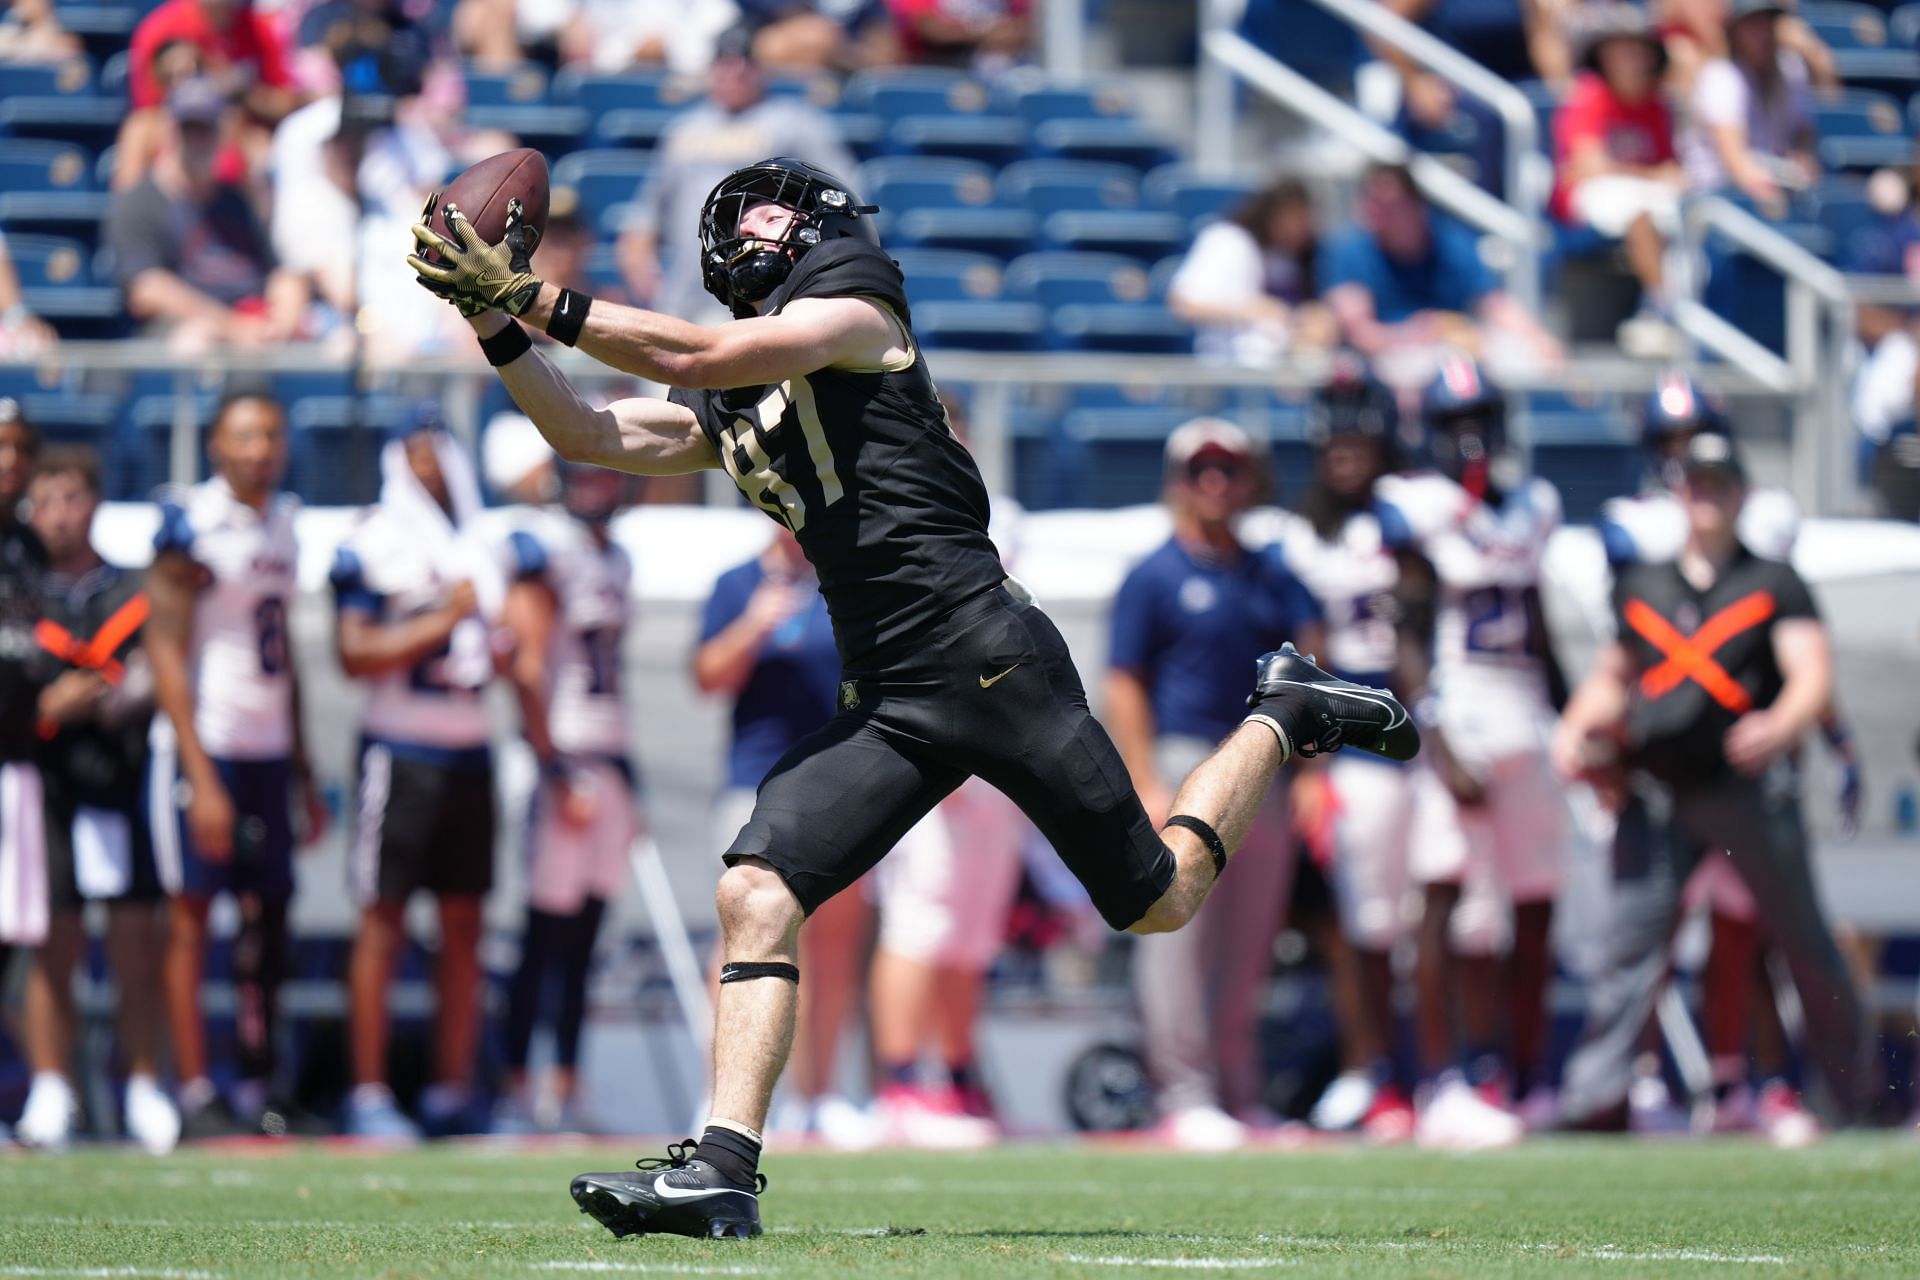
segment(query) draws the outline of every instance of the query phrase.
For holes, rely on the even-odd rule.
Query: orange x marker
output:
[[[1648,698],[1660,698],[1690,678],[1702,686],[1717,702],[1738,715],[1752,709],[1752,700],[1746,690],[1726,672],[1713,655],[1733,638],[1769,620],[1775,613],[1775,600],[1769,591],[1759,591],[1737,600],[1708,619],[1691,636],[1685,635],[1645,602],[1635,599],[1628,601],[1623,614],[1631,627],[1666,657],[1666,661],[1642,674],[1641,689]]]

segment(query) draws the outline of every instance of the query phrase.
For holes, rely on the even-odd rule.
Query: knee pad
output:
[[[780,962],[728,962],[722,967],[719,979],[721,984],[764,978],[784,979],[797,984],[799,980],[799,971],[796,965]]]

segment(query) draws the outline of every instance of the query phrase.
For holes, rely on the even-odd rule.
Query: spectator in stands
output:
[[[17,273],[8,252],[4,235],[0,235],[0,358],[29,358],[41,354],[57,343],[58,337],[54,330],[30,311],[26,305]]]
[[[250,0],[168,0],[147,14],[134,31],[130,45],[129,86],[134,107],[154,107],[167,99],[155,73],[155,58],[162,46],[182,38],[200,47],[206,69],[224,95],[243,106],[256,120],[271,126],[298,104],[289,69],[286,41],[273,20],[255,10]]]
[[[1312,200],[1301,180],[1281,177],[1200,231],[1171,283],[1167,300],[1171,309],[1197,327],[1196,351],[1205,358],[1257,366],[1272,363],[1290,349],[1329,347],[1338,335],[1330,313],[1318,300],[1316,269],[1318,237]]]
[[[1916,384],[1920,382],[1920,315],[1913,309],[1860,301],[1855,307],[1857,333],[1867,351],[1852,388],[1852,417],[1859,434],[1859,471],[1873,490],[1881,513],[1899,519],[1920,519],[1920,427],[1915,423]],[[1905,178],[1883,170],[1868,181],[1868,198],[1883,212],[1878,223],[1850,240],[1844,265],[1854,273],[1905,277],[1920,282],[1920,163]]]
[[[85,49],[78,37],[68,32],[60,25],[54,0],[13,0],[4,16],[0,16],[0,63],[43,63],[58,62],[80,57]]]
[[[427,28],[435,6],[422,0],[324,0],[306,11],[299,22],[294,60],[296,82],[322,94],[335,92],[399,94],[417,92],[417,71],[430,57],[431,31]]]
[[[460,0],[453,14],[454,45],[480,67],[505,69],[529,60],[586,67],[601,72],[620,72],[636,66],[663,66],[676,73],[690,75],[704,71],[712,59],[714,38],[740,17],[733,0]]]
[[[106,947],[116,987],[120,1048],[127,1070],[124,1117],[129,1134],[155,1155],[170,1151],[180,1136],[181,1118],[159,1083],[162,997],[159,980],[164,950],[163,899],[142,803],[153,680],[138,638],[148,607],[139,575],[105,563],[91,542],[93,519],[102,499],[99,457],[90,448],[50,448],[40,462],[30,490],[31,522],[51,557],[39,638],[59,673],[41,692],[39,709],[51,910],[48,931],[27,982],[26,1031],[35,1078],[15,1136],[43,1149],[66,1147],[80,1107],[70,1070],[78,1029],[72,978],[87,944],[82,912],[90,901],[106,904]]]
[[[709,75],[707,100],[678,118],[660,141],[655,168],[639,190],[617,244],[620,268],[635,299],[663,312],[703,324],[728,316],[703,288],[694,232],[705,197],[719,180],[734,169],[772,155],[796,155],[839,175],[851,176],[854,164],[830,119],[805,102],[789,97],[769,98],[752,50],[753,31],[737,25],[721,35]]]
[[[892,64],[901,61],[899,42],[880,0],[741,0],[741,12],[756,28],[754,47],[756,63],[770,70],[802,73],[855,70],[863,67]]]
[[[691,669],[699,691],[732,698],[731,725],[724,788],[715,809],[715,836],[731,843],[752,815],[757,785],[789,749],[834,717],[839,690],[840,660],[816,577],[792,534],[781,528],[760,554],[720,575],[707,602]],[[786,1099],[775,1109],[769,1129],[790,1133],[816,1132],[833,1146],[870,1146],[874,1133],[865,1113],[834,1091],[841,1028],[858,1002],[870,911],[864,891],[840,893],[818,910],[802,932],[800,964],[809,976],[802,988]]]
[[[904,56],[911,63],[958,67],[988,77],[1028,58],[1032,45],[1032,6],[1029,0],[885,0]]]
[[[1681,142],[1690,188],[1699,193],[1731,186],[1754,201],[1770,217],[1784,216],[1786,194],[1809,187],[1819,175],[1812,149],[1815,141],[1811,110],[1810,72],[1804,57],[1781,46],[1777,27],[1785,10],[1777,0],[1733,0],[1726,32],[1727,55],[1707,61],[1696,76],[1689,102],[1690,124]]]
[[[40,435],[13,398],[0,398],[0,821],[16,838],[0,840],[0,973],[7,971],[13,948],[37,946],[45,937],[48,918],[36,709],[47,674],[35,640],[49,558],[42,543],[23,518],[22,506],[40,449]]]
[[[1355,225],[1324,246],[1318,268],[1319,282],[1345,341],[1377,365],[1389,382],[1404,383],[1429,374],[1443,348],[1461,348],[1490,359],[1556,365],[1564,358],[1560,344],[1529,311],[1501,289],[1481,259],[1475,237],[1456,223],[1437,220],[1405,167],[1377,165],[1364,176]]]
[[[113,196],[105,234],[131,314],[151,329],[165,330],[183,348],[194,349],[213,343],[259,346],[288,341],[301,330],[310,293],[300,277],[277,268],[264,227],[244,191],[215,177],[219,121],[225,99],[208,80],[189,80],[175,88],[168,104],[179,146],[161,157],[143,182]]]
[[[173,38],[155,50],[151,72],[161,94],[155,105],[131,107],[123,118],[114,147],[110,188],[117,192],[137,185],[151,170],[157,158],[176,145],[174,122],[165,103],[177,85],[204,74],[204,61],[200,47],[189,39]],[[236,166],[216,162],[216,169],[226,177],[244,171],[244,159]]]
[[[1659,15],[1658,25],[1669,60],[1667,79],[1668,89],[1677,101],[1689,101],[1699,70],[1710,60],[1727,56],[1727,0],[1666,0],[1654,7]],[[1776,29],[1781,48],[1799,54],[1807,65],[1812,85],[1819,90],[1842,87],[1833,53],[1804,20],[1791,13],[1781,13]]]
[[[1685,176],[1677,161],[1671,117],[1659,89],[1664,50],[1642,11],[1622,2],[1589,6],[1583,13],[1582,69],[1568,98],[1556,113],[1552,129],[1557,178],[1551,212],[1562,221],[1591,228],[1609,239],[1620,240],[1642,291],[1640,312],[1620,327],[1619,341],[1628,354],[1646,358],[1672,358],[1679,337],[1667,320],[1670,304],[1665,271],[1666,249],[1678,233]]]
[[[1250,552],[1240,542],[1236,524],[1258,497],[1263,478],[1256,444],[1239,426],[1217,419],[1197,419],[1173,432],[1165,449],[1165,498],[1172,519],[1172,538],[1127,574],[1113,605],[1105,719],[1150,818],[1164,822],[1177,789],[1242,715],[1242,697],[1230,682],[1248,658],[1290,641],[1317,653],[1325,636],[1319,606],[1276,554]],[[1239,848],[1234,891],[1209,900],[1191,929],[1136,940],[1134,978],[1165,1139],[1184,1150],[1222,1150],[1244,1144],[1248,1120],[1260,1111],[1263,1077],[1255,1027],[1295,868],[1283,792],[1274,787]]]

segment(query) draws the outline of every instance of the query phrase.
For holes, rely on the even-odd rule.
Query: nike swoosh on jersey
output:
[[[991,678],[983,676],[978,678],[981,689],[990,688],[1023,664],[1016,663]]]

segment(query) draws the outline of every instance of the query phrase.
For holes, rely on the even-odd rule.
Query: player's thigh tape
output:
[[[798,983],[799,971],[796,965],[780,962],[730,962],[723,965],[719,979],[721,984],[761,978],[778,978]]]
[[[1217,880],[1224,870],[1227,862],[1228,854],[1224,843],[1212,827],[1203,820],[1189,815],[1179,814],[1168,818],[1165,827],[1181,827],[1197,835],[1212,856]]]

